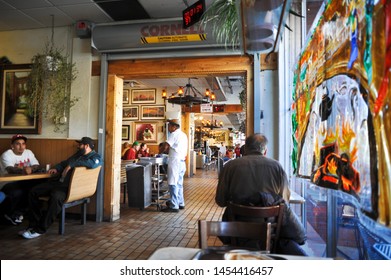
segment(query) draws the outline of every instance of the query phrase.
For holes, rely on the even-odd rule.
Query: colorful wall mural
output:
[[[317,185],[346,192],[357,198],[364,212],[375,220],[390,227],[391,215],[391,114],[390,99],[391,89],[389,80],[391,75],[391,0],[348,0],[338,1],[330,0],[324,6],[318,19],[298,60],[294,76],[293,107],[292,121],[294,149],[292,155],[292,163],[297,176],[307,178]]]

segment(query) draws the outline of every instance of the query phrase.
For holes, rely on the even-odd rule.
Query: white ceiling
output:
[[[54,17],[54,26],[67,26],[75,24],[79,20],[87,20],[93,23],[108,23],[121,20],[172,18],[182,17],[182,11],[188,7],[185,3],[191,5],[197,1],[193,0],[94,0],[0,0],[0,31],[31,29],[48,27],[52,27],[52,14]],[[206,7],[214,0],[205,0]]]

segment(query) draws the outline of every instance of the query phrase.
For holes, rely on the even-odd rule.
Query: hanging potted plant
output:
[[[71,85],[76,77],[76,71],[75,64],[69,62],[68,56],[62,54],[61,50],[55,47],[52,38],[52,42],[47,44],[43,52],[35,55],[32,59],[32,67],[30,77],[30,85],[31,93],[28,97],[28,101],[30,113],[34,113],[41,118],[53,121],[55,132],[66,129],[68,124],[67,119],[70,109],[79,99],[71,96]]]
[[[208,24],[212,24],[212,31],[214,36],[218,42],[223,43],[226,48],[230,47],[234,49],[238,48],[240,42],[239,31],[239,17],[237,9],[235,0],[217,0],[212,2],[209,8],[205,12],[201,18],[201,24],[205,29]]]

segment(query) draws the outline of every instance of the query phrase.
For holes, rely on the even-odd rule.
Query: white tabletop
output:
[[[149,260],[192,260],[193,258],[201,249],[196,248],[174,247],[163,247],[165,248],[160,248],[155,251],[149,258]],[[276,256],[284,259],[291,260],[333,260],[329,258],[324,258],[309,256],[282,255],[280,254],[266,254],[269,256]]]

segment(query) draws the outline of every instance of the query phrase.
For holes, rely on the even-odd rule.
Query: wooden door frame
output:
[[[147,59],[133,60],[135,59],[123,60],[115,60],[109,61],[108,68],[108,76],[116,76],[126,80],[149,79],[159,78],[162,79],[173,77],[206,76],[235,76],[240,75],[245,77],[247,98],[246,113],[248,117],[246,119],[246,134],[252,134],[254,130],[254,111],[253,102],[254,104],[253,65],[252,60],[250,56],[244,55],[242,56],[201,57],[193,58],[167,58]],[[118,196],[112,194],[120,188],[109,182],[117,182],[115,168],[112,166],[105,166],[104,214],[104,219],[115,220],[117,215],[112,205],[119,205],[114,199],[118,199]],[[121,127],[107,125],[106,130],[105,139],[107,143],[115,143],[114,135],[117,135]],[[116,114],[115,106],[106,104],[106,121],[111,120]],[[116,94],[115,89],[111,85],[107,89],[107,98]]]

